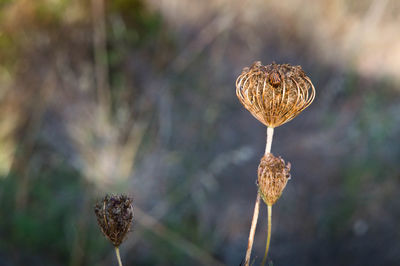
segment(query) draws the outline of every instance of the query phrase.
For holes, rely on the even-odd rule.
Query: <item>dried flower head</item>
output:
[[[281,125],[291,120],[312,103],[315,97],[315,89],[310,79],[304,72],[300,66],[292,66],[288,64],[277,64],[273,63],[269,65],[264,66],[257,60],[250,68],[245,67],[236,81],[236,94],[240,101],[249,112],[256,118],[265,125],[273,128]]]
[[[97,218],[97,221],[103,234],[112,242],[115,247],[118,247],[124,240],[127,234],[130,230],[133,217],[133,212],[132,199],[124,195],[107,195],[103,200],[98,202],[95,206],[94,210]]]
[[[289,163],[285,166],[285,161],[280,157],[275,157],[272,153],[268,153],[262,157],[258,169],[258,184],[259,192],[262,198],[267,205],[271,206],[278,200],[282,193],[287,183],[290,178],[290,172],[291,164]]]

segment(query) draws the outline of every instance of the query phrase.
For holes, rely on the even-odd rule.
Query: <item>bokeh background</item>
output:
[[[300,64],[314,83],[317,93],[314,103],[294,120],[276,129],[271,151],[292,163],[292,178],[278,203],[274,205],[270,259],[274,265],[364,265],[400,265],[400,0],[313,0],[309,1],[219,0],[214,1],[180,0],[0,0],[0,265],[116,265],[113,247],[101,234],[94,217],[93,204],[107,193],[126,193],[134,198],[135,214],[133,232],[120,249],[125,265],[239,265],[244,257],[257,188],[255,184],[257,167],[264,150],[266,129],[241,106],[235,95],[235,80],[243,68],[255,61]],[[266,241],[266,206],[262,205],[253,252],[256,266],[261,261]]]

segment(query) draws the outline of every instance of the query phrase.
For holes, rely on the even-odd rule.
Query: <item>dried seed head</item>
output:
[[[265,125],[273,128],[281,125],[291,120],[312,103],[315,97],[315,89],[310,79],[306,75],[300,66],[292,66],[288,64],[277,64],[273,63],[269,65],[263,66],[258,60],[249,68],[245,67],[236,81],[236,94],[240,101],[249,112],[256,118]]]
[[[124,240],[127,234],[130,230],[133,217],[133,212],[132,199],[124,195],[107,195],[103,200],[98,202],[95,206],[94,210],[97,218],[97,221],[103,234],[112,242],[114,246],[118,247]]]
[[[275,157],[272,153],[268,153],[262,157],[258,169],[258,184],[259,192],[261,196],[266,204],[271,206],[278,200],[282,193],[287,183],[290,178],[290,169],[291,165],[289,162],[286,166],[284,160],[280,157]]]

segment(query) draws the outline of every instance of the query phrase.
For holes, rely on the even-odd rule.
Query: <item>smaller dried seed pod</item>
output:
[[[100,201],[96,204],[94,209],[97,219],[98,224],[102,232],[112,243],[116,248],[123,242],[127,235],[130,230],[133,218],[134,211],[133,213],[132,199],[125,195],[107,195],[104,199]]]
[[[265,66],[257,60],[250,68],[246,67],[239,76],[236,81],[236,95],[245,108],[257,119],[265,125],[271,128],[277,127],[291,120],[295,117],[312,103],[315,97],[315,89],[310,79],[304,72],[300,66],[293,66],[289,64],[277,64],[273,63]]]
[[[268,153],[262,157],[258,169],[258,184],[259,192],[261,196],[264,201],[268,206],[272,206],[280,197],[287,183],[290,178],[290,172],[291,164],[289,163],[285,166],[285,161],[280,157],[275,157],[272,153]]]

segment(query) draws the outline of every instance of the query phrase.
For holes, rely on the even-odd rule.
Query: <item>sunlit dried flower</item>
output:
[[[268,153],[262,157],[258,169],[258,186],[260,194],[262,198],[267,205],[271,206],[278,200],[282,193],[287,183],[290,178],[290,172],[291,164],[289,163],[285,166],[285,161],[280,157],[275,157],[272,153]]]
[[[256,118],[265,125],[272,128],[279,126],[291,120],[312,103],[315,97],[315,89],[309,77],[304,72],[300,66],[292,66],[288,64],[277,64],[273,63],[265,66],[262,65],[260,61],[256,61],[250,68],[245,67],[236,81],[236,94],[240,101],[249,112]]]
[[[104,235],[112,242],[115,247],[118,247],[124,240],[127,234],[130,230],[133,218],[133,212],[132,199],[124,195],[107,195],[103,200],[98,202],[95,206],[94,210],[97,218],[97,221]]]

